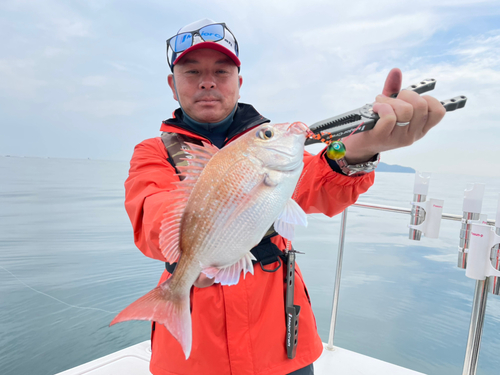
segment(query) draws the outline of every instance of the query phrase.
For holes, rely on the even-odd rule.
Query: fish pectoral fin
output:
[[[246,274],[249,271],[253,276],[254,272],[252,261],[257,259],[249,252],[248,252],[237,262],[231,265],[223,267],[205,267],[202,271],[207,277],[211,278],[215,278],[215,282],[224,285],[234,285],[238,283],[240,276],[242,270],[244,279]]]
[[[283,210],[277,219],[291,224],[300,225],[307,227],[307,215],[299,205],[294,200],[290,198],[287,202]]]
[[[307,226],[307,215],[302,209],[293,199],[289,199],[283,210],[274,223],[274,227],[277,233],[289,240],[294,240],[294,231],[295,225]]]

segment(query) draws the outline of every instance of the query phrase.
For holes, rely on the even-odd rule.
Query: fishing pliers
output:
[[[370,130],[375,126],[380,117],[373,110],[373,104],[367,104],[357,109],[315,123],[309,127],[315,135],[305,140],[305,145],[323,142],[334,141],[350,135]],[[436,84],[436,79],[425,79],[417,84],[407,87],[406,90],[410,90],[420,94],[433,90]],[[467,100],[466,96],[458,96],[441,102],[447,112],[456,110],[464,107]],[[396,98],[397,93],[390,96]]]

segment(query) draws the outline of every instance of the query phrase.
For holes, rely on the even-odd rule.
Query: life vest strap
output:
[[[263,238],[261,242],[250,251],[254,256],[257,259],[253,261],[254,265],[260,263],[262,269],[266,272],[275,272],[280,268],[282,264],[282,259],[286,264],[286,256],[275,244],[271,242],[272,235]],[[172,274],[177,266],[177,262],[171,264],[166,261],[165,266],[167,271]],[[273,269],[270,269],[263,267],[275,262],[279,263],[277,267]]]

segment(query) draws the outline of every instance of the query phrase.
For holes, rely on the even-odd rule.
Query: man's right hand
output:
[[[215,280],[215,278],[210,278],[207,276],[202,272],[198,278],[194,283],[194,286],[199,288],[203,288],[208,287],[214,284]]]
[[[381,95],[377,97],[372,109],[381,117],[375,128],[369,131],[352,135],[343,141],[346,148],[345,160],[350,164],[356,164],[364,162],[381,152],[411,145],[422,137],[433,127],[438,124],[447,111],[438,100],[428,95],[421,96],[410,90],[401,90],[402,74],[399,69],[392,69],[388,75]],[[397,98],[391,98],[390,94],[398,93]],[[397,122],[409,124],[405,126],[398,126]]]

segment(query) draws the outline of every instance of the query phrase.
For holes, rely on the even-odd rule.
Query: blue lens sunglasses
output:
[[[231,34],[235,43],[234,49],[237,57],[239,53],[238,44],[234,35],[226,25],[225,23],[219,23],[217,24],[211,24],[203,27],[197,30],[181,33],[170,38],[166,41],[167,45],[167,58],[170,68],[173,68],[173,64],[178,54],[186,50],[193,45],[194,37],[197,34],[203,41],[210,42],[217,42],[224,39],[225,31],[226,30]],[[172,52],[170,57],[169,51],[169,47]]]

